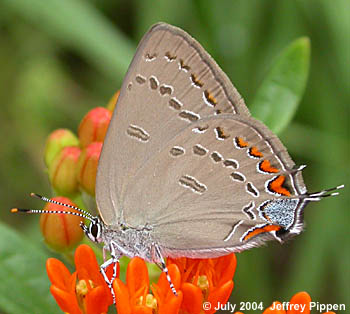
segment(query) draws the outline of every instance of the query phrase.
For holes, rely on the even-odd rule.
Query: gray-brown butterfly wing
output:
[[[294,164],[280,140],[260,122],[250,117],[230,114],[224,114],[206,118],[189,124],[155,151],[135,174],[126,187],[128,192],[123,201],[125,222],[135,227],[147,225],[152,228],[151,236],[162,248],[165,255],[173,256],[212,257],[231,251],[237,251],[260,244],[261,240],[274,237],[269,231],[277,231],[280,225],[295,233],[301,232],[302,222],[297,219],[304,204],[298,196],[306,192],[300,172],[293,170]],[[267,209],[265,205],[272,200],[283,201],[282,207],[277,204]]]
[[[230,113],[248,116],[249,113],[242,99],[225,74],[215,62],[195,40],[181,29],[165,24],[157,24],[151,28],[141,41],[124,80],[119,98],[104,143],[99,163],[96,184],[96,199],[101,216],[105,223],[109,225],[116,224],[127,211],[131,210],[123,204],[128,192],[129,181],[135,181],[135,176],[139,169],[163,147],[165,143],[171,140],[192,122],[213,114]]]

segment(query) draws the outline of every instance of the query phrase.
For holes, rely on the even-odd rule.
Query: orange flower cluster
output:
[[[191,259],[185,258],[173,259],[169,258],[168,263],[169,267],[175,264],[179,268],[181,275],[181,291],[183,292],[184,298],[181,307],[181,313],[186,314],[195,314],[203,313],[203,304],[205,302],[209,302],[211,305],[211,309],[204,312],[210,314],[215,312],[214,308],[216,308],[218,304],[225,304],[228,300],[234,285],[232,279],[234,275],[236,267],[236,258],[234,254],[230,254],[219,258],[209,259]]]
[[[168,261],[168,271],[178,295],[174,296],[164,273],[161,274],[157,283],[151,285],[152,294],[148,293],[150,284],[146,264],[141,258],[133,258],[128,265],[125,285],[118,277],[112,285],[116,296],[116,307],[119,314],[177,314],[214,313],[215,310],[203,311],[203,302],[208,301],[214,304],[223,304],[227,302],[233,288],[233,277],[236,265],[236,259],[234,253],[227,256],[215,259],[199,260],[182,258]],[[99,271],[99,267],[93,251],[88,245],[80,245],[77,249],[75,255],[76,272],[71,274],[61,261],[53,258],[47,260],[47,272],[52,285],[50,289],[52,294],[63,311],[70,314],[88,314],[107,313],[109,307],[113,302],[110,291]],[[107,273],[111,277],[112,268],[108,268]]]
[[[169,273],[172,279],[174,286],[178,293],[176,297],[171,290],[168,282],[164,273],[161,274],[157,284],[153,284],[151,287],[153,294],[149,294],[149,279],[146,264],[142,259],[136,257],[131,260],[127,269],[126,285],[120,279],[116,279],[113,286],[116,296],[116,305],[118,314],[150,314],[154,313],[165,314],[173,314],[178,313],[183,298],[183,294],[180,290],[181,275],[176,265],[169,267]]]
[[[63,311],[70,314],[80,314],[84,313],[88,314],[107,313],[109,305],[113,303],[112,296],[106,283],[99,270],[99,266],[93,251],[89,246],[83,244],[78,247],[75,253],[75,260],[76,270],[72,275],[62,262],[54,258],[48,258],[46,265],[48,276],[52,284],[50,290],[56,301]],[[113,268],[107,268],[107,274],[111,277]]]

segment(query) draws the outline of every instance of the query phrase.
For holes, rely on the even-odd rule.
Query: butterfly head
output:
[[[81,220],[80,226],[83,230],[86,236],[92,241],[96,243],[99,243],[103,241],[102,237],[104,228],[104,224],[98,216],[94,216],[90,213],[84,210],[77,207],[54,200],[49,199],[46,197],[33,193],[32,192],[30,196],[38,198],[46,202],[70,208],[76,210],[74,211],[50,210],[45,210],[22,209],[14,208],[10,211],[14,213],[19,212],[31,213],[46,214],[65,214],[77,216],[89,220],[91,224],[87,225]]]
[[[88,226],[86,225],[82,222],[81,221],[80,226],[83,230],[86,236],[93,242],[98,243],[102,242],[102,234],[103,226],[100,219],[98,217],[94,217],[91,221],[90,219],[90,223]]]

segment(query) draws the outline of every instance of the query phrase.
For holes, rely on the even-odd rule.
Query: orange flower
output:
[[[78,247],[75,253],[76,272],[71,274],[62,262],[54,258],[49,258],[46,264],[47,272],[52,285],[50,290],[56,301],[62,310],[70,314],[86,314],[107,313],[109,305],[113,303],[112,295],[103,277],[100,273],[99,267],[93,250],[87,245],[82,244]],[[109,279],[112,274],[113,267],[109,267],[107,271]]]
[[[170,287],[169,283],[164,272],[160,276],[157,284],[153,284],[151,287],[153,293],[156,298],[158,305],[158,314],[172,314],[179,313],[180,307],[182,303],[183,299],[183,293],[184,292],[180,291],[181,287],[181,275],[177,265],[173,264],[168,267],[169,274],[176,290],[178,295],[176,297]]]
[[[300,292],[296,294],[291,298],[290,302],[284,303],[283,304],[277,301],[273,302],[273,304],[262,313],[265,314],[310,314],[310,307],[311,299],[310,295],[306,292]],[[322,314],[335,314],[335,312],[326,312]],[[244,313],[238,312],[234,313],[237,314],[242,314]]]
[[[154,313],[161,314],[174,314],[178,313],[182,300],[182,293],[179,289],[181,281],[180,277],[180,273],[176,265],[172,265],[169,268],[169,273],[173,283],[178,293],[178,297],[174,295],[171,290],[164,273],[162,273],[157,283],[152,286],[153,295],[149,293],[149,278],[146,264],[141,258],[135,257],[128,264],[125,284],[118,278],[114,281],[113,286],[116,297],[116,305],[118,314],[150,314]]]
[[[204,310],[204,313],[214,313],[218,303],[225,304],[228,300],[233,288],[233,278],[236,266],[236,258],[234,254],[231,254],[223,257],[208,259],[195,259],[183,258],[173,259],[169,258],[168,263],[169,267],[176,263],[181,273],[181,289],[183,293],[183,302],[181,306],[181,313],[188,313],[192,314],[203,313],[203,303],[208,301],[211,305],[211,309]]]

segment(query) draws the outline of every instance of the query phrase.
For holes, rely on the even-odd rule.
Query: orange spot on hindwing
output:
[[[215,107],[217,105],[217,101],[213,95],[207,90],[204,91],[204,96],[207,101],[211,106]]]
[[[285,182],[285,176],[281,175],[279,175],[268,183],[268,189],[272,192],[274,192],[278,194],[286,196],[290,196],[291,194],[287,188],[283,187],[283,183]]]
[[[256,146],[252,146],[249,150],[249,154],[253,157],[255,157],[259,158],[263,157],[263,155],[258,149]]]
[[[253,237],[260,234],[273,231],[278,231],[282,228],[280,226],[272,225],[266,225],[266,226],[254,229],[249,232],[245,235],[243,239],[244,241],[248,240]]]
[[[235,140],[236,146],[238,146],[240,148],[244,148],[248,146],[248,142],[244,141],[244,139],[240,137],[236,137]]]
[[[271,165],[270,161],[268,160],[263,160],[259,165],[259,169],[264,172],[271,173],[275,173],[279,172],[279,170]]]

